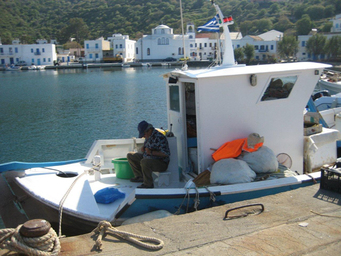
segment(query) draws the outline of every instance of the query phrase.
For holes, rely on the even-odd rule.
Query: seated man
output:
[[[140,153],[128,153],[127,156],[128,161],[134,173],[134,177],[129,181],[136,182],[142,182],[144,183],[136,188],[152,188],[154,187],[153,183],[152,172],[162,172],[166,171],[169,163],[170,152],[167,138],[150,124],[145,121],[143,121],[138,124],[139,138],[145,137],[145,141]]]

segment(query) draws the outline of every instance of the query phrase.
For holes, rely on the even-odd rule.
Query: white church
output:
[[[184,36],[173,33],[173,29],[166,25],[160,25],[153,29],[151,35],[145,35],[136,42],[136,50],[135,54],[136,60],[143,61],[160,61],[167,58],[173,58],[177,60],[185,57],[194,60],[210,60],[215,57],[218,41],[218,33],[206,33],[196,34],[194,24],[188,23],[186,29]]]

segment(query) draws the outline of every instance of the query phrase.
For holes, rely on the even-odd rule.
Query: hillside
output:
[[[38,38],[53,39],[57,38],[60,43],[64,43],[69,36],[76,37],[68,28],[71,19],[76,18],[84,23],[83,29],[88,30],[87,39],[94,39],[101,36],[105,38],[115,33],[128,34],[133,39],[137,39],[143,34],[151,34],[151,29],[162,23],[172,27],[175,33],[181,33],[179,1],[175,0],[164,1],[160,0],[32,0],[0,0],[0,7],[2,11],[0,18],[0,36],[3,44],[10,44],[13,38],[18,38],[25,43],[34,43]],[[252,3],[248,0],[216,0],[225,15],[232,15],[235,21],[232,31],[240,31],[244,34],[261,33],[273,29],[295,33],[295,24],[304,14],[308,14],[311,20],[311,25],[322,30],[327,30],[326,23],[332,17],[341,12],[341,0],[288,0],[283,2],[273,3],[269,1],[262,3]],[[208,0],[182,0],[183,8],[184,22],[192,22],[197,26],[201,25],[214,16],[215,11]]]

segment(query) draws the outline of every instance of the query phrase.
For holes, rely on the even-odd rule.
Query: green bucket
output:
[[[122,179],[129,179],[134,177],[133,171],[132,170],[128,162],[127,158],[115,158],[111,160],[114,165],[115,173],[116,173],[116,177]]]

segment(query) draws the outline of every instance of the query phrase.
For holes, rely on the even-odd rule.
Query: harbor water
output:
[[[141,120],[145,120],[157,127],[167,128],[166,89],[165,82],[162,76],[174,68],[153,67],[151,68],[97,68],[84,70],[78,69],[31,71],[8,71],[0,72],[0,164],[13,161],[36,162],[69,160],[84,158],[88,150],[96,139],[110,139],[138,137],[137,125]]]

